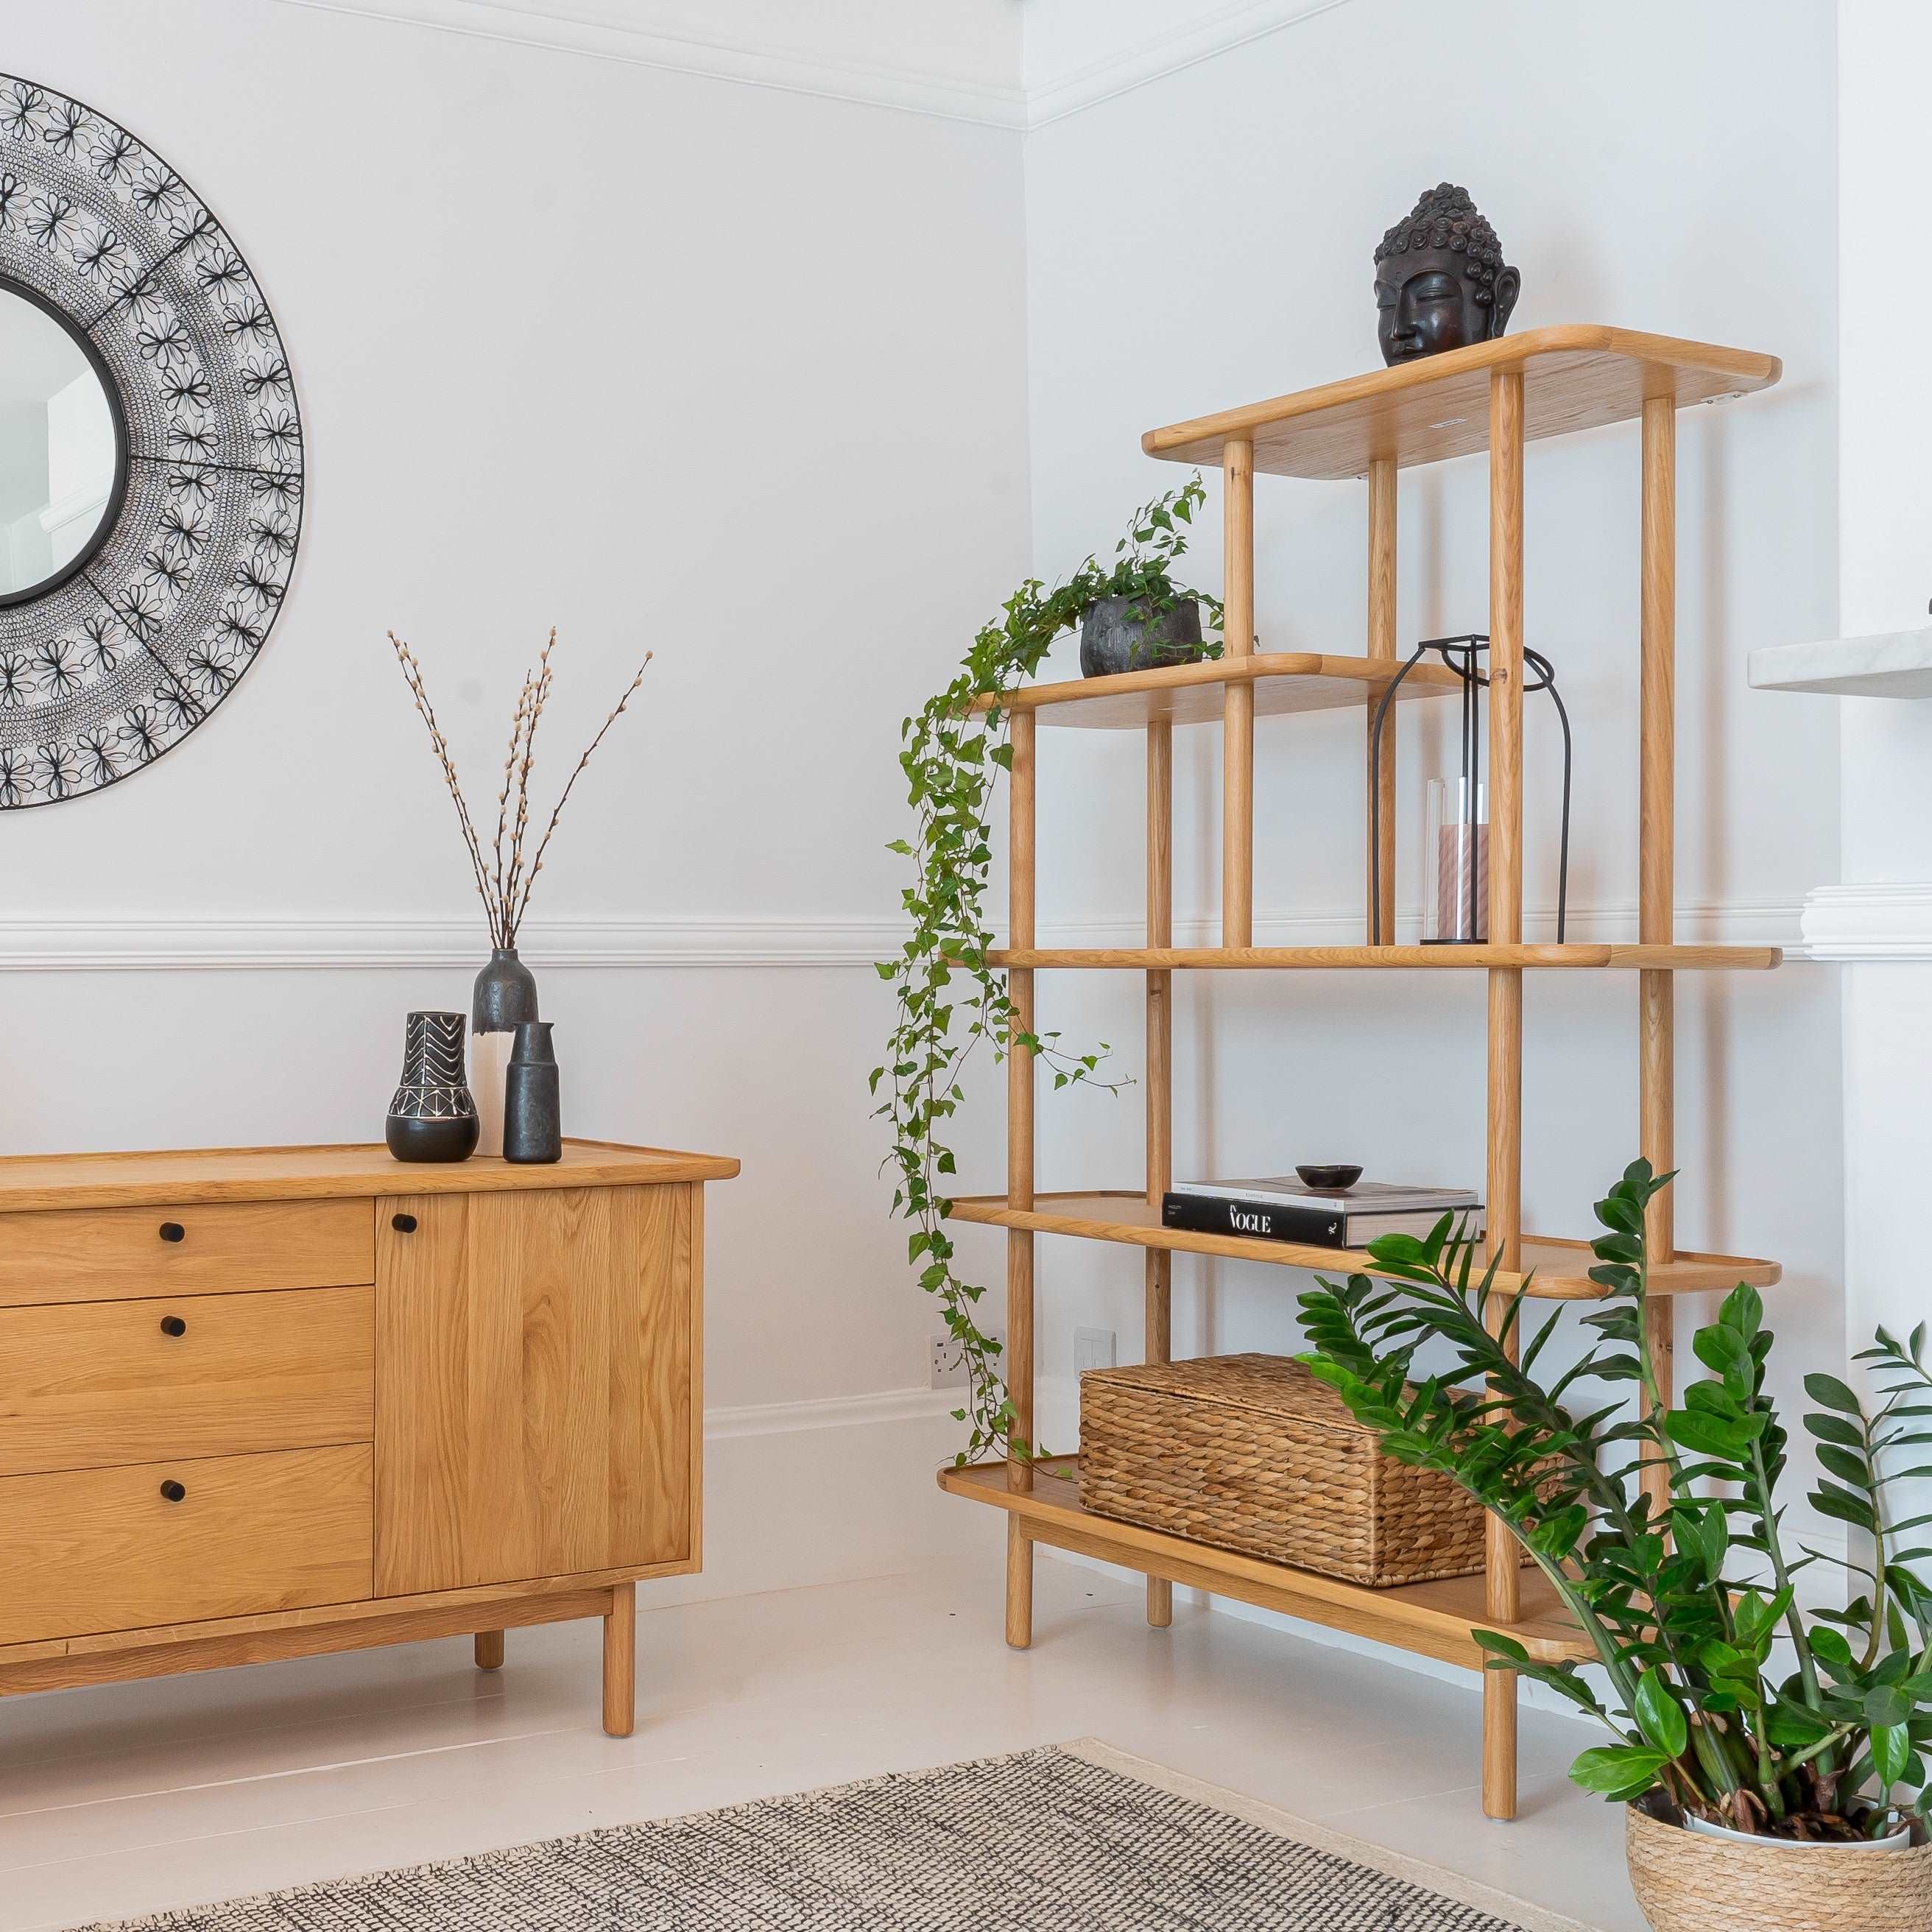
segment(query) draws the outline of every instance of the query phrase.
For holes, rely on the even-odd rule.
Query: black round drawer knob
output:
[[[184,1486],[180,1481],[172,1479],[166,1479],[160,1484],[160,1492],[163,1498],[172,1503],[178,1502],[184,1499],[186,1492]]]
[[[160,1326],[162,1334],[171,1337],[178,1337],[185,1334],[187,1325],[184,1319],[177,1316],[170,1315],[160,1318]]]
[[[186,1231],[182,1224],[170,1221],[160,1224],[158,1232],[160,1237],[164,1241],[178,1244],[184,1240]]]
[[[418,1226],[417,1217],[408,1214],[398,1212],[392,1216],[392,1227],[398,1232],[406,1234],[416,1232]]]

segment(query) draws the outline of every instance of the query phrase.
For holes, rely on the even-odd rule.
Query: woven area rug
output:
[[[604,1829],[566,1839],[128,1922],[116,1932],[1588,1932],[1588,1928],[1088,1740],[682,1817]]]

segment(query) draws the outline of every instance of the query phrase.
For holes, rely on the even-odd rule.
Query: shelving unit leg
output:
[[[1397,652],[1396,590],[1396,466],[1393,457],[1372,459],[1369,468],[1369,554],[1366,656],[1394,667]],[[1372,686],[1365,711],[1370,784],[1375,794],[1370,823],[1377,827],[1368,877],[1379,882],[1376,899],[1368,908],[1369,943],[1395,943],[1396,752],[1399,706],[1392,705],[1382,726],[1381,758],[1374,759],[1376,687]]]
[[[1172,1179],[1172,972],[1162,970],[1146,974],[1145,1175],[1148,1204],[1157,1210]],[[1172,945],[1172,728],[1170,722],[1156,718],[1147,727],[1146,927],[1149,947]],[[1162,1363],[1172,1359],[1172,1254],[1150,1249],[1145,1256],[1144,1360]],[[1146,1617],[1150,1626],[1163,1629],[1172,1624],[1172,1586],[1166,1579],[1149,1576],[1146,1580]]]
[[[1523,380],[1520,371],[1498,371],[1491,376],[1490,414],[1490,795],[1488,935],[1492,944],[1521,942],[1523,461]],[[1520,1266],[1521,1241],[1521,1119],[1522,973],[1512,968],[1488,974],[1488,1250],[1508,1270]],[[1514,1672],[1488,1672],[1484,1677],[1483,1808],[1490,1818],[1510,1820],[1516,1810],[1517,1687]],[[1503,1523],[1492,1516],[1486,1527],[1486,1612],[1502,1624],[1514,1621],[1520,1612],[1520,1570],[1518,1550]]]
[[[1667,396],[1646,399],[1642,416],[1640,938],[1642,943],[1669,944],[1674,940],[1674,718],[1676,549],[1675,400]],[[1640,974],[1640,1149],[1659,1173],[1674,1166],[1674,974],[1667,970]],[[1669,1404],[1674,1390],[1674,1314],[1672,1300],[1660,1297],[1650,1304],[1646,1318],[1662,1400]],[[1649,1205],[1647,1232],[1652,1258],[1668,1262],[1675,1255],[1672,1190],[1666,1190]],[[1670,1502],[1667,1472],[1656,1467],[1646,1473],[1645,1487],[1660,1511]]]
[[[1244,680],[1223,686],[1223,828],[1222,943],[1224,946],[1246,946],[1252,944],[1254,691],[1252,682]],[[1244,658],[1252,654],[1254,638],[1253,450],[1252,439],[1231,436],[1224,446],[1224,637],[1226,656]]]
[[[1012,969],[1007,978],[1013,1034],[1008,1043],[1008,1198],[1016,1208],[1031,1208],[1034,1196],[1034,1112],[1035,1080],[1034,1054],[1018,1039],[1035,1028],[1034,975],[1031,969]],[[1035,945],[1035,720],[1031,712],[1015,712],[1010,721],[1010,928],[1016,949]],[[1006,1382],[1013,1411],[1012,1432],[1034,1450],[1034,1236],[1030,1231],[1012,1229],[1007,1234]],[[1006,1640],[1015,1648],[1026,1648],[1032,1640],[1033,1546],[1018,1516],[1008,1516],[1006,1610]],[[1024,1456],[1012,1456],[1007,1463],[1010,1487],[1025,1491],[1033,1486],[1033,1470]]]

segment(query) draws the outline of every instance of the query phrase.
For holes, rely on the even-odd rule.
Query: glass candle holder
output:
[[[1424,944],[1473,944],[1486,939],[1489,829],[1486,820],[1486,786],[1477,783],[1472,808],[1469,779],[1432,779],[1427,783],[1425,801],[1425,889],[1423,910]]]

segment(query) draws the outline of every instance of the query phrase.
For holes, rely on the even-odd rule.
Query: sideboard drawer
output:
[[[0,1216],[0,1306],[152,1297],[184,1292],[220,1293],[257,1289],[371,1284],[374,1280],[374,1206],[372,1200],[353,1198],[24,1212]]]
[[[374,1291],[367,1286],[0,1308],[0,1477],[153,1461],[156,1457],[224,1456],[314,1445],[370,1442],[374,1430]]]
[[[372,1576],[371,1451],[363,1445],[8,1478],[0,1486],[0,1645],[360,1600],[370,1595]]]

